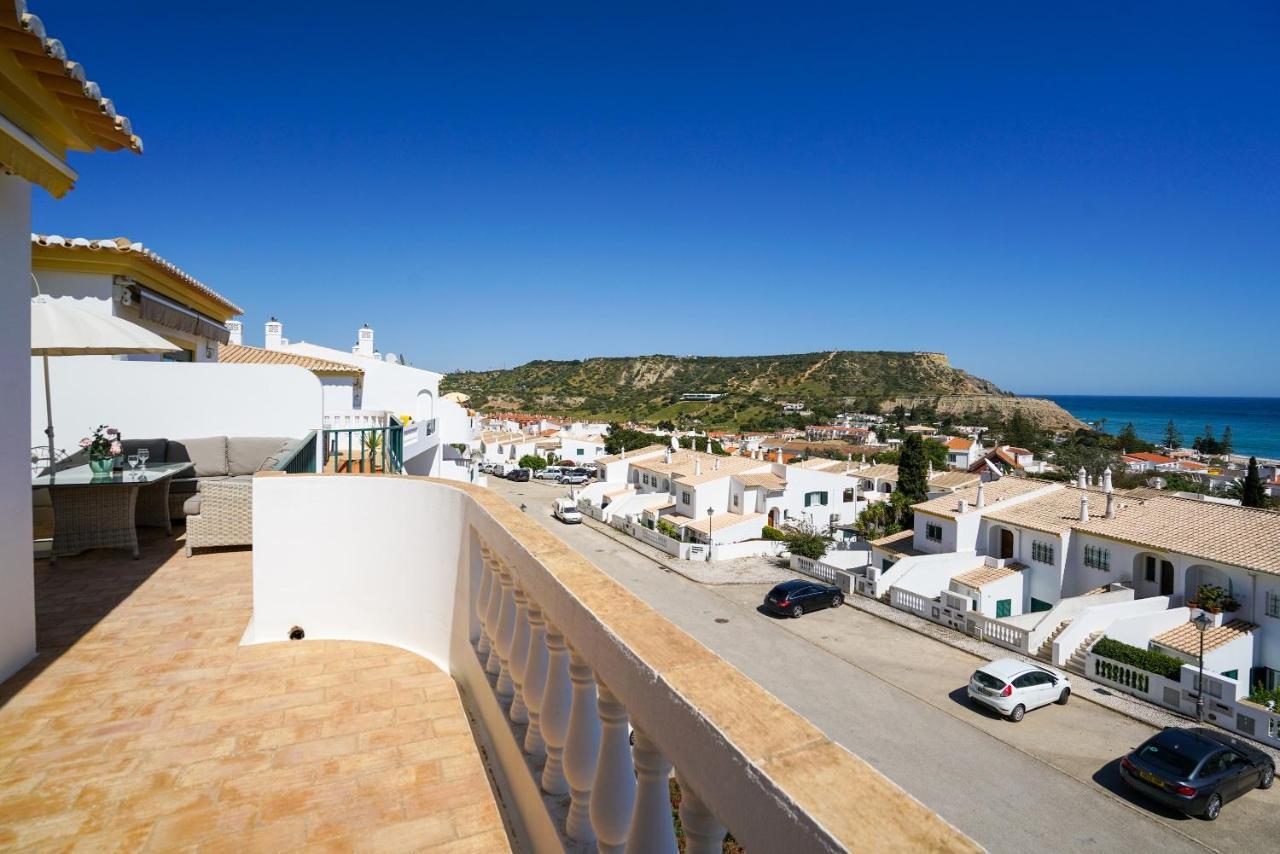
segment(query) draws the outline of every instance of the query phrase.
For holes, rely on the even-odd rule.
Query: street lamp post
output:
[[[714,508],[708,508],[707,512],[709,521],[708,526],[708,545],[706,561],[710,563],[711,557],[711,552],[713,541],[713,520]]]
[[[1197,722],[1204,723],[1204,698],[1203,694],[1204,660],[1204,642],[1205,634],[1213,621],[1205,611],[1201,611],[1192,621],[1199,631],[1199,674],[1197,686],[1196,707]]]

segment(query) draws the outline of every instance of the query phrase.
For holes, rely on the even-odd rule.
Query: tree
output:
[[[1232,445],[1233,439],[1231,427],[1228,424],[1224,429],[1219,445],[1219,453],[1229,456],[1232,452]]]
[[[898,488],[910,504],[922,502],[927,499],[927,472],[928,462],[922,438],[917,434],[913,433],[908,435],[902,444],[898,462]]]
[[[1256,457],[1250,456],[1247,472],[1243,484],[1241,495],[1241,502],[1243,506],[1254,507],[1267,507],[1267,498],[1261,480]]]
[[[1141,441],[1136,432],[1136,428],[1132,422],[1128,422],[1120,432],[1117,438],[1121,443],[1121,447],[1127,450],[1138,450],[1138,446]]]
[[[530,454],[526,454],[519,459],[518,464],[521,468],[526,468],[534,471],[538,471],[546,468],[548,464],[546,460],[535,455]]]
[[[783,529],[788,551],[795,555],[816,560],[824,556],[833,538],[829,531],[823,532],[814,526],[807,523],[785,525]]]
[[[1020,408],[1015,408],[1003,427],[1002,433],[1005,444],[1031,449],[1037,448],[1041,443],[1040,435],[1031,421]]]
[[[1184,439],[1171,418],[1166,424],[1164,436],[1164,445],[1170,450],[1174,450],[1180,447]]]
[[[669,419],[662,419],[656,425],[656,429],[670,432],[676,430],[675,424]]]

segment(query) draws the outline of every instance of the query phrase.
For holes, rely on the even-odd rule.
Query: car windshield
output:
[[[1004,681],[980,670],[975,672],[973,677],[976,682],[984,687],[996,690],[1003,689],[1005,685]]]
[[[1170,749],[1170,748],[1153,740],[1142,746],[1136,754],[1138,758],[1147,764],[1180,778],[1189,778],[1197,763],[1196,759]]]

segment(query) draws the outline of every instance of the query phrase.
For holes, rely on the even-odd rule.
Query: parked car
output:
[[[526,482],[530,480],[531,476],[531,470],[527,468],[515,468],[505,475],[506,479],[515,482]]]
[[[817,582],[796,579],[776,585],[766,596],[763,604],[766,609],[773,613],[797,618],[810,611],[828,607],[836,608],[843,604],[843,592],[837,587]]]
[[[563,473],[557,478],[557,482],[561,484],[574,485],[579,485],[587,483],[589,479],[586,475],[575,470],[571,470]]]
[[[562,473],[564,469],[558,466],[548,466],[534,473],[533,477],[537,479],[556,480]]]
[[[568,524],[580,524],[582,521],[582,515],[578,507],[570,499],[563,499],[556,502],[553,509],[553,516],[563,523]]]
[[[1027,711],[1052,703],[1067,704],[1071,690],[1070,681],[1064,674],[1014,658],[1001,658],[984,665],[973,673],[966,691],[970,700],[981,704],[1019,723]]]
[[[1269,789],[1275,781],[1275,764],[1266,753],[1242,740],[1211,729],[1167,727],[1120,760],[1120,776],[1129,787],[1158,802],[1190,815],[1199,815],[1211,821],[1217,818],[1224,804],[1242,796],[1255,788]]]

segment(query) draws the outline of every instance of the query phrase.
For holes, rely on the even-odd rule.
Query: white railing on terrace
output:
[[[1030,632],[1026,630],[1002,622],[997,619],[974,613],[984,639],[1013,650],[1028,653],[1035,652],[1030,647]]]
[[[931,601],[923,596],[901,588],[894,587],[890,589],[891,604],[901,609],[924,614],[931,605]]]
[[[384,410],[338,410],[325,413],[323,417],[323,426],[327,429],[355,429],[388,426],[390,423],[392,412]]]
[[[250,641],[281,640],[293,626],[304,626],[308,638],[340,637],[396,644],[422,653],[449,669],[467,700],[520,848],[539,851],[583,848],[594,843],[603,851],[674,854],[677,849],[668,784],[672,769],[683,793],[679,813],[688,854],[719,853],[726,829],[749,851],[978,850],[972,842],[668,620],[489,490],[417,478],[291,476],[271,474],[255,479],[254,615]],[[856,797],[832,797],[832,791],[856,793]]]

